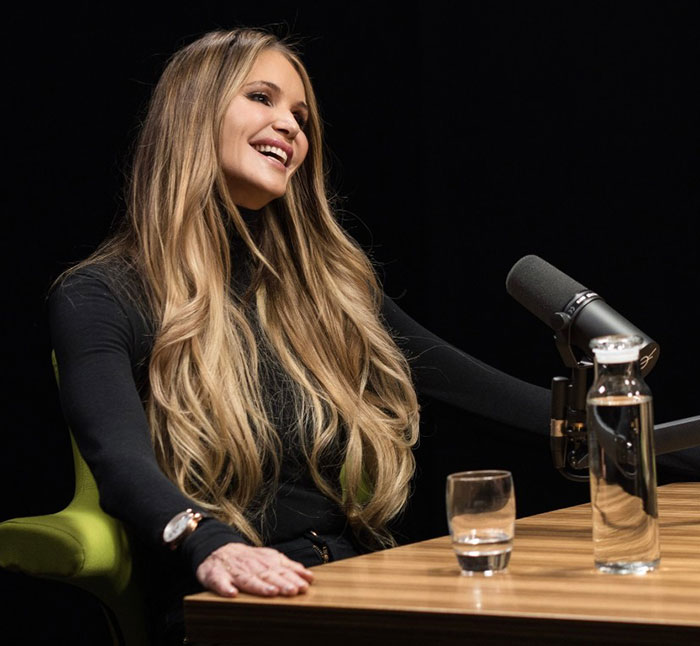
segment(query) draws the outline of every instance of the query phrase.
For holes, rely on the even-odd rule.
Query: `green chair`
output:
[[[12,519],[0,523],[0,567],[32,576],[66,582],[86,590],[98,599],[106,617],[114,643],[123,646],[147,646],[149,642],[145,616],[143,595],[136,576],[133,557],[127,534],[121,522],[106,514],[100,506],[98,489],[92,473],[81,455],[72,433],[69,431],[74,462],[75,478],[75,491],[73,499],[65,509],[53,514]],[[369,495],[370,487],[363,481],[359,498],[364,501]],[[59,379],[55,354],[51,354],[57,383]],[[345,489],[345,468],[341,472],[341,485]]]
[[[71,432],[71,440],[75,473],[75,491],[73,499],[65,509],[53,514],[12,519],[0,523],[0,567],[23,574],[65,582],[79,587],[93,594],[100,601],[108,622],[114,643],[126,646],[148,645],[143,599],[136,576],[128,537],[122,524],[101,510],[97,485],[89,468],[82,457]],[[58,382],[58,372],[55,355],[52,355],[54,368]]]

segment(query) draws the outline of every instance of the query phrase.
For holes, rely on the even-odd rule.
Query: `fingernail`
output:
[[[272,585],[269,585],[265,586],[265,591],[270,593],[274,593],[278,591],[276,587]]]
[[[284,587],[284,592],[286,593],[290,593],[294,591],[294,587],[290,585],[288,585]]]

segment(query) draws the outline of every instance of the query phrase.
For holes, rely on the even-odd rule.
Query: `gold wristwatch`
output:
[[[195,531],[199,523],[206,515],[194,511],[190,508],[174,516],[166,525],[162,533],[164,543],[174,550],[191,534]]]

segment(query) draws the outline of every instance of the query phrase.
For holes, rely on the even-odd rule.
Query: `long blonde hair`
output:
[[[418,433],[418,406],[407,362],[380,321],[381,292],[369,258],[336,222],[326,195],[321,122],[309,77],[293,49],[272,35],[255,29],[211,32],[174,54],[156,87],[136,147],[127,205],[129,214],[120,231],[80,266],[113,257],[126,258],[142,279],[156,332],[149,367],[148,413],[155,452],[162,469],[190,498],[239,530],[254,544],[262,543],[257,526],[279,475],[281,442],[266,404],[262,383],[266,352],[274,353],[294,390],[297,437],[317,487],[341,506],[356,534],[384,545],[392,542],[386,523],[405,505],[414,468],[412,449]],[[229,196],[220,163],[219,134],[225,110],[240,89],[259,54],[270,47],[283,53],[301,76],[309,109],[307,158],[292,178],[285,195],[266,206],[260,214],[259,230],[254,236]],[[232,227],[247,247],[256,267],[251,289],[261,332],[257,338],[245,303],[231,287],[232,271],[239,258],[232,255],[229,237]],[[343,465],[344,487],[324,476],[321,466],[332,459]]]

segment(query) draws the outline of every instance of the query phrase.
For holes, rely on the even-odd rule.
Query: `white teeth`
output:
[[[286,165],[287,159],[288,158],[287,153],[283,150],[281,148],[269,145],[253,145],[254,149],[259,152],[264,153],[269,152],[280,158],[281,162]]]

